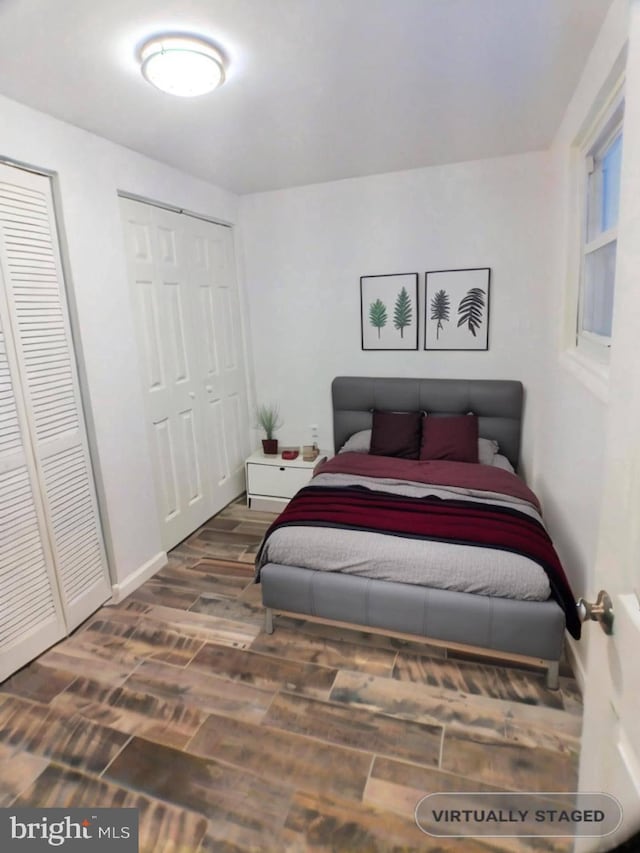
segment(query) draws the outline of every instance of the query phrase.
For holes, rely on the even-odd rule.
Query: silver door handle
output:
[[[581,622],[591,620],[599,622],[602,629],[608,635],[612,634],[613,630],[614,613],[612,600],[605,590],[601,590],[595,603],[591,603],[582,598],[579,599],[577,603],[578,616]]]

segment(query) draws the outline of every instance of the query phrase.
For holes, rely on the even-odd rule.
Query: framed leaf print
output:
[[[363,350],[418,350],[418,272],[409,274],[389,274],[373,276],[361,276],[360,281],[361,313],[361,344]]]
[[[474,268],[470,269],[431,271],[425,273],[425,338],[424,349],[429,350],[488,350],[490,268]]]

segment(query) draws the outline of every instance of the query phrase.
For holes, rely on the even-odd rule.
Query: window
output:
[[[583,150],[585,167],[585,200],[580,291],[577,324],[577,347],[586,354],[606,361],[611,342],[616,263],[616,256],[623,132],[623,117],[624,103],[620,94],[615,102],[591,133],[590,140]]]

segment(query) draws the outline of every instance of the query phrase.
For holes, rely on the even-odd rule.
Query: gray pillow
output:
[[[338,453],[348,452],[369,453],[372,432],[371,428],[357,432],[350,436],[343,446],[339,449]]]
[[[494,465],[494,458],[498,452],[499,446],[497,441],[483,438],[478,438],[478,460],[480,464],[490,465]]]
[[[500,454],[496,454],[493,460],[493,467],[497,467],[515,474],[515,471],[508,458]]]

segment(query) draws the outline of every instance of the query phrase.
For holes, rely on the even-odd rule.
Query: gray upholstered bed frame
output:
[[[273,632],[273,612],[317,618],[349,626],[394,633],[456,646],[472,646],[490,652],[532,658],[547,669],[547,685],[558,686],[558,663],[563,651],[565,616],[555,601],[535,602],[484,596],[267,563],[261,570],[262,598],[266,610],[265,631]],[[433,415],[476,413],[479,417],[479,432],[482,437],[497,439],[502,452],[517,469],[519,453],[523,395],[521,383],[507,380],[479,380],[337,377],[332,384],[335,448],[339,448],[350,435],[371,426],[372,410],[412,411],[423,410]]]

